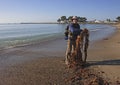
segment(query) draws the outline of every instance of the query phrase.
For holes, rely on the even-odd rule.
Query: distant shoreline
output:
[[[65,23],[53,22],[22,22],[18,23],[0,23],[0,25],[9,24],[68,24],[70,23]],[[115,23],[99,23],[91,22],[87,22],[83,23],[81,22],[78,24],[107,24],[111,25],[109,24],[113,25],[117,24],[117,22]]]
[[[42,22],[38,23],[34,22],[23,22],[19,23],[0,23],[0,25],[9,24],[59,24],[61,23],[55,22]]]
[[[28,23],[30,22],[28,22],[24,22],[26,23],[18,23],[21,24],[61,24],[57,22],[39,22],[41,23],[37,22],[39,23],[33,22]]]

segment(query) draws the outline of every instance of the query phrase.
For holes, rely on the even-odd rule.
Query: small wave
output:
[[[100,29],[90,29],[90,31],[98,31],[102,29]]]

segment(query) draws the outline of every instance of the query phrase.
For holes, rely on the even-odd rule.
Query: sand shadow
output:
[[[88,66],[101,65],[114,65],[112,66],[116,65],[120,65],[120,59],[115,59],[117,60],[110,60],[98,61],[87,61],[88,63],[87,62],[86,67]]]
[[[112,66],[116,65],[120,65],[120,59],[115,59],[117,60],[111,60],[97,61],[87,61],[86,64],[80,65],[81,66],[77,66],[74,68],[74,72],[76,72],[80,70],[81,69],[87,68],[91,66],[104,65],[112,65]]]

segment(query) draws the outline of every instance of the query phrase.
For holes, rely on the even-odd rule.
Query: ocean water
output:
[[[105,38],[106,38],[114,33],[116,30],[115,31],[116,28],[110,25],[102,24],[82,24],[81,27],[84,28],[88,28],[88,29],[90,32],[90,41],[94,41],[93,42],[97,40],[99,40]]]
[[[34,43],[38,41],[42,41],[44,40],[56,38],[63,37],[64,40],[64,32],[67,25],[68,24],[0,24],[0,49],[12,47],[16,46],[29,44]],[[93,24],[81,24],[81,29],[86,28],[90,31],[90,41],[94,41],[104,38],[108,37],[110,35],[115,32],[115,27],[113,27],[109,25]]]

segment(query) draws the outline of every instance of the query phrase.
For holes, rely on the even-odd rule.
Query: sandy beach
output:
[[[108,79],[110,81],[115,83],[110,85],[118,85],[114,82],[116,82],[120,81],[120,74],[119,76],[120,72],[120,56],[119,52],[120,48],[120,42],[119,38],[120,34],[120,24],[118,24],[114,26],[118,27],[117,28],[115,33],[109,37],[104,39],[100,41],[95,42],[93,45],[94,47],[88,51],[89,53],[89,58],[91,59],[87,59],[93,62],[92,66],[95,67],[97,67],[98,72],[99,71],[103,71],[103,74],[104,78]],[[120,83],[118,84],[119,85]]]
[[[0,85],[80,85],[79,83],[81,83],[81,85],[88,85],[88,81],[91,81],[96,78],[103,82],[107,82],[111,85],[120,85],[120,51],[120,38],[119,40],[120,34],[120,24],[116,24],[118,25],[114,25],[117,27],[116,32],[112,35],[104,39],[97,41],[93,43],[90,43],[90,47],[88,50],[88,56],[87,61],[88,65],[84,69],[75,71],[74,69],[69,69],[64,62],[65,58],[64,55],[65,57],[66,41],[65,41],[62,36],[61,38],[47,41],[29,45],[25,46],[21,46],[2,50],[0,52]],[[75,79],[77,74],[84,75],[84,76],[80,77],[80,76],[76,79]],[[92,85],[102,85],[100,84],[89,84]],[[79,74],[83,72],[84,74]],[[76,80],[75,83],[73,80]],[[86,71],[87,73],[86,75],[85,73]],[[91,75],[92,76],[87,76],[89,75]],[[94,79],[93,77],[94,74]],[[100,79],[102,78],[103,80]],[[84,83],[87,82],[86,84]]]

